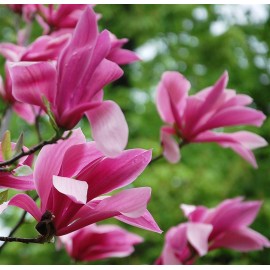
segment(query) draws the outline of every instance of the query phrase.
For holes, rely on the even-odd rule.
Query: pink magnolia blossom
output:
[[[94,5],[84,4],[59,4],[55,9],[54,4],[49,4],[48,6],[42,5],[38,5],[38,15],[36,16],[37,20],[44,30],[44,34],[48,34],[50,32],[66,29],[73,29],[76,25],[84,10],[88,6],[90,7]]]
[[[133,246],[142,242],[143,242],[143,238],[135,234],[127,232],[127,231],[115,225],[100,225],[92,224],[72,233],[59,237],[59,244],[64,245],[66,250],[70,257],[77,261],[93,261],[107,258],[118,257],[125,257],[130,255],[134,250]]]
[[[235,90],[226,89],[228,78],[227,72],[224,73],[214,86],[205,89],[192,96],[188,96],[188,92],[190,87],[190,83],[182,74],[175,72],[165,72],[158,86],[157,99],[157,105],[158,111],[163,121],[170,125],[161,128],[161,139],[164,150],[164,156],[172,163],[179,161],[180,157],[179,145],[172,136],[177,136],[185,143],[214,142],[225,148],[229,147],[247,161],[254,167],[258,167],[255,158],[251,150],[267,145],[267,143],[262,137],[250,132],[242,131],[231,133],[216,132],[212,129],[231,126],[248,125],[261,126],[266,116],[261,112],[245,106],[250,104],[252,100],[249,96],[241,94],[236,94]]]
[[[45,62],[22,62],[13,64],[10,69],[14,97],[18,100],[30,104],[39,106],[46,111],[43,99],[44,95],[51,104],[51,108],[58,126],[65,129],[72,129],[80,120],[85,112],[91,124],[93,137],[100,149],[109,156],[115,156],[121,152],[125,147],[127,143],[128,133],[128,128],[123,113],[117,104],[111,101],[107,101],[103,102],[103,93],[102,88],[106,85],[122,76],[123,72],[117,64],[106,59],[111,47],[110,37],[108,31],[98,32],[96,17],[94,11],[88,7],[82,15],[74,31],[68,46],[62,51],[56,66],[55,63]]]
[[[33,18],[36,11],[37,11],[38,5],[34,4],[8,4],[7,6],[12,10],[17,13],[21,15],[26,22],[30,22]]]
[[[243,198],[237,198],[233,199],[227,199],[214,208],[209,209],[203,206],[181,205],[181,208],[189,221],[172,228],[167,232],[166,236],[165,245],[161,257],[157,260],[156,264],[192,264],[197,257],[205,255],[209,251],[219,248],[227,248],[242,252],[246,252],[263,249],[265,247],[270,247],[270,243],[268,239],[252,229],[248,228],[255,218],[261,206],[261,202],[255,201],[243,202]]]
[[[111,44],[111,48],[109,53],[106,58],[120,65],[123,65],[132,63],[140,60],[138,56],[133,52],[129,50],[121,48],[128,42],[128,39],[125,38],[121,39],[117,39],[117,38],[114,34],[110,33]]]
[[[146,208],[151,195],[151,189],[147,187],[135,188],[123,190],[114,195],[103,195],[128,185],[133,182],[136,178],[145,168],[151,159],[151,150],[147,151],[142,149],[136,149],[123,151],[120,155],[115,158],[106,158],[96,147],[95,142],[86,143],[86,139],[80,129],[73,131],[71,137],[54,145],[45,146],[40,152],[36,161],[33,176],[35,183],[36,189],[41,201],[40,209],[29,195],[23,194],[15,195],[7,204],[22,208],[31,214],[40,224],[49,220],[54,235],[59,236],[67,234],[99,221],[113,217],[132,225],[157,232],[161,232],[151,215]],[[43,228],[37,228],[41,234],[49,233]]]
[[[56,60],[58,57],[61,51],[67,43],[70,37],[70,33],[62,36],[57,37],[45,36],[40,37],[31,44],[26,47],[15,45],[11,43],[0,43],[0,53],[9,61],[17,62],[22,61],[39,61]],[[14,97],[12,90],[12,84],[10,76],[9,71],[6,63],[5,70],[5,79],[4,83],[0,75],[0,94],[5,102],[9,103],[12,108],[18,115],[29,123],[33,124],[35,120],[35,116],[40,109],[35,106],[17,101]]]
[[[32,156],[27,156],[20,159],[18,164],[15,169],[14,169],[10,172],[0,172],[0,188],[10,188],[20,190],[31,190],[35,189],[33,178],[33,174],[23,175],[16,175],[16,172],[23,166],[32,166],[33,156],[31,155]],[[0,162],[4,161],[2,153],[2,144],[0,141]],[[17,144],[13,143],[12,144],[12,149],[14,150]],[[24,149],[26,151],[28,150],[25,146]]]

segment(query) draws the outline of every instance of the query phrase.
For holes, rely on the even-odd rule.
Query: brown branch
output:
[[[18,154],[12,158],[6,161],[2,162],[0,162],[0,167],[2,167],[13,164],[21,158],[32,154],[39,150],[43,147],[47,145],[56,143],[57,141],[61,139],[64,140],[69,138],[71,134],[72,131],[68,131],[70,132],[64,137],[62,137],[62,134],[57,134],[52,138],[50,140],[46,140],[41,142],[35,146],[31,148],[27,151],[25,151],[22,149],[21,153]]]
[[[28,244],[31,243],[35,243],[44,244],[45,242],[49,242],[47,238],[43,236],[39,236],[36,238],[26,238],[10,237],[6,237],[0,236],[0,241],[11,242],[19,242]]]
[[[152,159],[149,163],[148,166],[151,165],[158,160],[162,158],[163,158],[163,153],[153,158]]]

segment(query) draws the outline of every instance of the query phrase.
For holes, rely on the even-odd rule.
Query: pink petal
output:
[[[175,123],[175,112],[172,111],[172,103],[173,103],[180,116],[182,115],[184,110],[187,96],[190,85],[189,81],[186,80],[184,76],[179,73],[175,72],[165,72],[162,76],[161,82],[159,83],[157,91],[157,105],[158,111],[160,115],[164,122],[171,123],[171,124]]]
[[[85,204],[87,200],[87,195],[88,185],[85,181],[81,181],[70,178],[57,176],[53,176],[53,185],[60,193],[64,194],[70,198],[73,202]]]
[[[227,144],[223,147],[229,147],[235,152],[239,155],[254,167],[255,169],[258,168],[258,167],[255,156],[251,150],[247,149],[241,145],[233,144]]]
[[[10,200],[8,204],[11,206],[15,206],[23,209],[29,213],[38,221],[40,221],[42,214],[40,210],[35,202],[32,198],[25,194],[17,194]]]
[[[45,107],[42,100],[42,97],[45,96],[50,103],[54,104],[54,99],[56,88],[56,71],[53,63],[47,62],[39,62],[35,63],[29,62],[21,62],[19,63],[14,63],[10,65],[10,72],[12,83],[12,92],[15,98],[19,101],[34,105],[41,106],[45,111]]]
[[[216,240],[214,242],[212,246],[211,245],[211,250],[222,247],[231,249],[236,250],[242,252],[246,252],[263,249],[265,247],[270,247],[270,243],[268,239],[262,235],[251,229],[247,228],[242,228],[238,230],[236,230],[228,231]]]
[[[91,124],[93,137],[96,142],[98,149],[102,151],[105,155],[113,157],[119,155],[124,148],[127,144],[128,138],[128,127],[124,116],[119,106],[115,103],[111,101],[105,101],[99,106],[92,110],[86,112],[86,114]]]
[[[79,20],[73,33],[73,35],[67,47],[64,49],[59,57],[57,70],[59,71],[59,89],[57,97],[57,104],[61,105],[60,111],[64,111],[65,107],[71,100],[72,96],[71,96],[66,93],[71,93],[77,88],[77,95],[81,96],[81,91],[80,87],[77,87],[83,81],[85,76],[88,76],[92,74],[92,70],[89,70],[89,65],[92,60],[94,47],[98,37],[98,31],[95,13],[91,8],[87,8],[83,13]]]
[[[174,138],[173,139],[173,134],[175,134],[175,133],[174,129],[171,129],[171,132],[168,132],[168,127],[162,127],[161,130],[161,142],[163,149],[163,154],[168,161],[172,163],[177,163],[180,159],[180,149],[178,144]]]
[[[74,233],[64,236],[60,237],[61,241],[63,240],[69,253],[69,255],[78,260],[90,261],[104,258],[113,257],[121,257],[130,255],[134,250],[133,245],[140,243],[143,239],[136,235],[128,232],[124,230],[117,226],[111,225],[102,225],[98,226],[94,224],[83,228],[79,230]]]
[[[123,71],[117,64],[106,59],[104,59],[96,66],[94,66],[95,68],[91,74],[87,71],[87,74],[92,76],[90,76],[86,77],[85,81],[85,85],[84,85],[87,90],[87,96],[85,92],[82,96],[81,100],[86,99],[91,99],[104,87],[108,84],[118,79],[123,75]]]
[[[35,40],[24,52],[21,57],[20,61],[39,61],[56,60],[58,57],[61,51],[66,45],[70,37],[70,34],[66,34],[58,37],[46,36],[42,36]]]
[[[183,223],[175,227],[170,228],[166,234],[165,239],[166,243],[174,249],[174,251],[177,251],[177,253],[181,253],[183,251],[187,244],[187,227],[188,223]]]
[[[0,176],[0,187],[5,187],[20,190],[26,191],[29,190],[34,190],[35,188],[33,177],[32,175],[26,176],[14,176],[10,173],[2,173],[1,171]]]
[[[13,110],[23,119],[30,124],[33,124],[35,121],[35,115],[33,109],[33,105],[28,104],[19,102],[14,102],[12,106]]]
[[[175,250],[169,245],[167,244],[166,243],[163,251],[162,254],[162,264],[167,265],[181,265],[182,263],[176,254],[176,250]]]
[[[88,102],[86,103],[82,103],[73,107],[74,108],[69,108],[67,107],[64,112],[60,111],[56,112],[55,111],[56,121],[58,125],[59,126],[69,130],[73,129],[76,126],[83,116],[84,113],[89,110],[94,109],[100,105],[100,102]]]
[[[188,218],[190,214],[191,214],[195,211],[197,207],[193,205],[182,204],[181,203],[180,208],[183,212],[185,216],[186,217]]]
[[[136,188],[124,190],[115,195],[105,199],[100,202],[95,210],[98,211],[113,211],[111,210],[117,211],[121,214],[130,218],[137,218],[143,215],[146,210],[147,204],[151,196],[151,189],[146,187],[142,187],[144,188]]]
[[[213,233],[210,238],[216,237],[219,234],[225,232],[226,230],[237,229],[241,227],[249,226],[254,220],[257,215],[259,210],[261,206],[261,202],[257,201],[244,202],[237,200],[227,200],[214,209],[212,215],[211,220],[209,220],[214,227]]]
[[[215,104],[219,102],[219,99],[224,91],[228,82],[228,74],[226,70],[223,74],[211,89],[206,96],[204,101],[198,111],[199,119],[197,119],[198,121],[201,120],[201,116],[202,117],[214,107],[217,105]]]
[[[133,220],[136,225],[136,218],[130,218],[130,216],[137,217],[142,214],[143,211],[145,211],[147,203],[150,197],[151,188],[133,188],[135,189],[124,190],[114,196],[108,197],[99,202],[97,206],[94,209],[86,204],[82,212],[81,210],[73,217],[74,223],[71,219],[71,223],[68,227],[66,226],[61,229],[57,232],[57,235],[63,235],[79,229],[90,224],[98,222],[112,217],[121,215],[122,212],[127,219]],[[88,187],[91,189],[91,186]]]
[[[85,143],[85,138],[81,130],[77,129],[78,130],[73,130],[71,137],[67,140],[61,141],[54,145],[50,145],[43,147],[38,156],[36,162],[34,172],[34,176],[36,188],[41,200],[42,207],[42,211],[45,211],[46,206],[49,195],[52,187],[53,175],[58,175],[66,151],[72,146],[76,144]]]
[[[143,149],[134,149],[132,150],[125,150],[122,154],[115,158],[105,158],[97,163],[91,164],[82,171],[77,175],[77,179],[79,179],[87,182],[89,186],[88,196],[88,200],[107,193],[111,191],[125,186],[131,183],[139,176],[149,163],[151,159],[151,150],[147,151]]]
[[[57,11],[53,13],[53,22],[57,27],[62,28],[74,28],[78,20],[86,7],[91,5],[81,4],[73,4],[69,5],[65,4],[60,4],[58,7]]]
[[[181,130],[183,134],[183,137],[188,140],[191,141],[194,135],[194,128],[197,123],[199,115],[198,112],[202,105],[204,101],[204,100],[195,95],[193,96],[189,96],[187,99],[186,104],[186,108],[184,112],[183,119],[183,121],[185,126],[186,127]]]
[[[115,216],[115,218],[123,222],[136,227],[151,231],[159,233],[162,233],[162,230],[161,230],[148,210],[140,217],[136,218],[132,218],[122,215]]]
[[[99,158],[103,157],[103,155],[96,147],[96,143],[94,142],[91,142],[87,143],[74,145],[67,149],[64,156],[62,163],[61,172],[59,173],[63,176],[68,177],[72,177],[77,175],[82,169],[95,160],[99,159]]]
[[[129,64],[140,60],[138,56],[133,52],[129,50],[120,48],[118,49],[116,49],[112,50],[106,58],[109,60],[118,64],[121,65]]]
[[[24,47],[18,46],[14,44],[10,43],[1,43],[0,46],[0,54],[2,54],[7,60],[16,62],[20,60],[20,57],[23,52],[25,49]]]
[[[208,251],[208,239],[210,234],[213,229],[213,226],[209,224],[195,223],[188,223],[187,228],[187,236],[188,240],[190,243],[197,251],[200,256],[204,256]]]
[[[230,136],[231,136],[238,141],[246,148],[250,149],[251,150],[266,146],[268,144],[266,140],[258,135],[251,132],[245,131],[238,131],[240,132],[231,133]]]
[[[255,134],[248,132],[237,132],[228,134],[224,133],[218,133],[207,131],[200,134],[195,138],[194,137],[193,142],[215,142],[225,148],[230,148],[234,151],[241,156],[255,168],[257,168],[257,164],[254,155],[250,149],[252,149],[265,146],[267,143],[263,138]]]
[[[266,117],[263,113],[254,109],[244,107],[236,106],[234,107],[230,107],[223,110],[214,115],[200,130],[207,130],[220,127],[232,126],[241,125],[248,125],[261,126]]]

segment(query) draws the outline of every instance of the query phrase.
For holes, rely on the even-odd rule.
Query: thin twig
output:
[[[161,154],[153,158],[152,159],[148,165],[148,166],[152,164],[158,160],[159,160],[164,157],[163,153],[161,153]],[[188,144],[188,142],[184,140],[179,143],[179,148],[181,148]]]
[[[19,242],[28,244],[30,243],[34,243],[45,244],[43,243],[48,242],[47,238],[43,236],[39,236],[36,238],[26,238],[10,237],[6,237],[0,236],[0,241],[11,242]]]
[[[163,158],[163,153],[153,158],[152,159],[148,165],[148,166],[151,165],[158,160],[162,158]]]
[[[25,151],[22,149],[21,153],[18,154],[12,158],[6,161],[2,162],[0,162],[0,167],[1,167],[13,164],[15,162],[21,158],[32,154],[39,150],[46,145],[53,144],[57,142],[57,141],[61,139],[65,140],[66,139],[70,136],[72,131],[71,131],[64,137],[61,136],[63,135],[57,134],[49,140],[46,140],[41,142],[35,146],[31,148],[27,151]]]
[[[8,237],[12,237],[14,234],[20,227],[24,222],[25,220],[25,218],[28,212],[26,211],[24,211],[20,219],[15,226],[11,231],[8,236]],[[0,254],[1,252],[8,242],[6,241],[5,241],[0,248]],[[33,199],[35,201],[39,198],[37,194]]]

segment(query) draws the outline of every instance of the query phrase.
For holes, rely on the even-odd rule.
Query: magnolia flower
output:
[[[268,239],[252,229],[248,227],[254,220],[261,206],[261,202],[255,201],[243,202],[243,198],[236,198],[234,199],[228,199],[224,201],[215,208],[209,209],[203,206],[181,205],[181,208],[189,221],[172,228],[167,232],[166,236],[165,245],[161,257],[157,260],[156,264],[192,264],[197,257],[205,255],[209,251],[219,248],[227,248],[242,252],[246,252],[263,249],[265,247],[270,247],[270,243]]]
[[[38,156],[34,169],[33,176],[37,192],[40,198],[41,204],[40,209],[36,204],[31,197],[25,194],[19,194],[14,196],[7,205],[17,206],[28,212],[39,222],[36,228],[43,235],[48,237],[65,235],[86,226],[111,217],[114,217],[124,222],[141,228],[157,232],[161,232],[151,215],[147,210],[146,207],[151,195],[151,189],[147,187],[135,188],[127,189],[110,196],[105,194],[126,186],[134,181],[138,175],[142,172],[151,160],[151,150],[147,151],[142,149],[136,149],[123,151],[120,155],[115,158],[106,158],[96,147],[95,142],[86,143],[86,139],[80,129],[73,131],[71,137],[54,145],[50,145],[43,147]]]
[[[110,33],[111,47],[111,48],[106,58],[109,60],[121,65],[129,64],[137,61],[140,60],[138,56],[133,52],[129,50],[121,48],[128,42],[128,39],[125,38],[121,39],[117,39],[117,38],[114,34]]]
[[[34,4],[8,4],[7,6],[12,10],[17,13],[21,15],[26,22],[30,22],[32,19],[36,11],[37,11],[38,5]]]
[[[37,5],[38,13],[36,17],[37,20],[44,30],[44,34],[48,34],[50,32],[65,29],[73,29],[76,25],[82,14],[84,10],[88,5],[90,7],[94,5],[84,4],[60,4],[55,8],[55,4],[50,4],[47,6],[41,4]]]
[[[38,114],[39,108],[35,106],[17,101],[14,97],[12,90],[12,84],[9,71],[7,67],[9,61],[17,62],[22,61],[39,61],[56,60],[58,57],[61,51],[67,43],[70,37],[70,34],[66,34],[58,37],[44,36],[37,38],[33,43],[26,47],[15,45],[11,43],[0,43],[0,52],[8,61],[5,67],[5,78],[4,82],[0,75],[0,94],[5,102],[7,102],[16,113],[22,118],[29,123],[32,124],[34,123],[36,114]]]
[[[54,63],[46,62],[22,62],[13,64],[10,69],[14,95],[17,100],[30,104],[39,106],[46,111],[47,109],[44,103],[44,96],[50,102],[53,115],[58,126],[64,129],[72,129],[80,120],[85,112],[91,124],[93,137],[100,149],[109,156],[115,156],[121,152],[126,146],[128,137],[128,128],[123,113],[117,104],[111,101],[107,101],[103,102],[103,95],[102,88],[106,85],[122,76],[123,72],[118,65],[106,59],[107,54],[110,50],[110,41],[109,32],[106,30],[99,34],[95,14],[92,9],[87,8],[80,19],[69,43],[60,54],[56,67]]]
[[[118,257],[125,257],[130,255],[134,250],[133,246],[142,242],[143,242],[143,238],[135,234],[127,232],[127,231],[115,225],[100,225],[92,224],[72,233],[59,237],[58,245],[64,245],[65,248],[70,257],[77,261],[93,261],[107,258]]]
[[[31,190],[35,189],[32,172],[29,166],[31,166],[33,160],[33,156],[27,156],[20,159],[17,166],[12,171],[8,172],[0,171],[0,188],[10,188],[20,190]],[[0,142],[0,162],[4,161],[3,155],[2,142]],[[16,147],[16,143],[12,143],[11,146],[13,152]],[[24,148],[24,152],[25,151],[29,150],[25,147]]]
[[[255,158],[251,150],[267,145],[267,142],[261,137],[253,133],[245,131],[241,131],[232,133],[226,133],[211,131],[214,129],[222,127],[242,125],[248,125],[261,126],[266,116],[261,112],[245,106],[253,102],[249,96],[241,94],[236,94],[235,90],[226,89],[228,78],[227,72],[224,73],[214,86],[205,89],[192,96],[188,96],[188,92],[190,87],[190,83],[182,74],[175,72],[165,72],[158,86],[157,99],[157,109],[163,121],[170,125],[161,128],[161,142],[164,149],[164,155],[172,164],[180,160],[180,153],[178,143],[174,140],[173,136],[177,136],[184,143],[215,142],[221,146],[230,148],[250,163],[254,167],[258,167]]]

